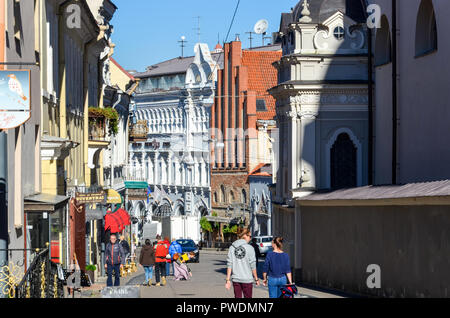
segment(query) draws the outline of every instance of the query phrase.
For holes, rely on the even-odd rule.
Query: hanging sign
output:
[[[17,127],[25,123],[31,116],[31,104],[30,100],[31,96],[30,89],[30,70],[0,70],[0,129],[9,129]]]
[[[100,191],[102,192],[92,193],[76,193],[75,197],[75,201],[76,199],[78,205],[83,204],[87,204],[102,203],[102,205],[105,201],[106,196],[104,191]]]

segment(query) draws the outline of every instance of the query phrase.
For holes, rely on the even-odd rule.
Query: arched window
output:
[[[226,195],[225,188],[222,184],[221,189],[221,194],[220,201],[222,202],[226,202]]]
[[[241,203],[242,203],[246,204],[247,202],[247,197],[245,189],[242,189],[241,199]]]
[[[331,149],[330,157],[331,161],[331,188],[336,189],[357,187],[357,149],[350,137],[347,133],[341,133],[337,138]]]
[[[229,203],[233,203],[235,200],[235,196],[233,191],[231,189],[229,199]]]
[[[376,34],[375,49],[375,66],[379,66],[390,63],[392,62],[391,53],[391,35],[390,31],[389,22],[384,14],[381,19],[381,28],[377,30]]]
[[[213,198],[215,203],[219,202],[218,201],[218,199],[217,192],[214,192]]]
[[[438,46],[437,29],[436,18],[434,9],[433,4],[431,0],[422,0],[419,9],[416,25],[416,38],[415,51],[416,57],[422,56],[431,52],[437,50]]]

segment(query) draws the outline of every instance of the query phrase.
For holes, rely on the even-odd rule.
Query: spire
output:
[[[299,20],[299,22],[305,23],[309,23],[313,20],[310,17],[309,5],[307,1],[308,0],[304,0],[303,5],[302,3],[303,9],[301,13],[302,17]]]

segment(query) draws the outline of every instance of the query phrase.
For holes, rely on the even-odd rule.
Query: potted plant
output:
[[[96,270],[96,266],[94,265],[87,265],[86,268],[86,273],[89,277],[90,280],[93,285],[95,281],[95,274],[94,274]]]

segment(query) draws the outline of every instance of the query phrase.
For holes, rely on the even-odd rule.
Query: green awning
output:
[[[125,188],[128,189],[147,189],[148,187],[148,183],[144,181],[125,181]]]

